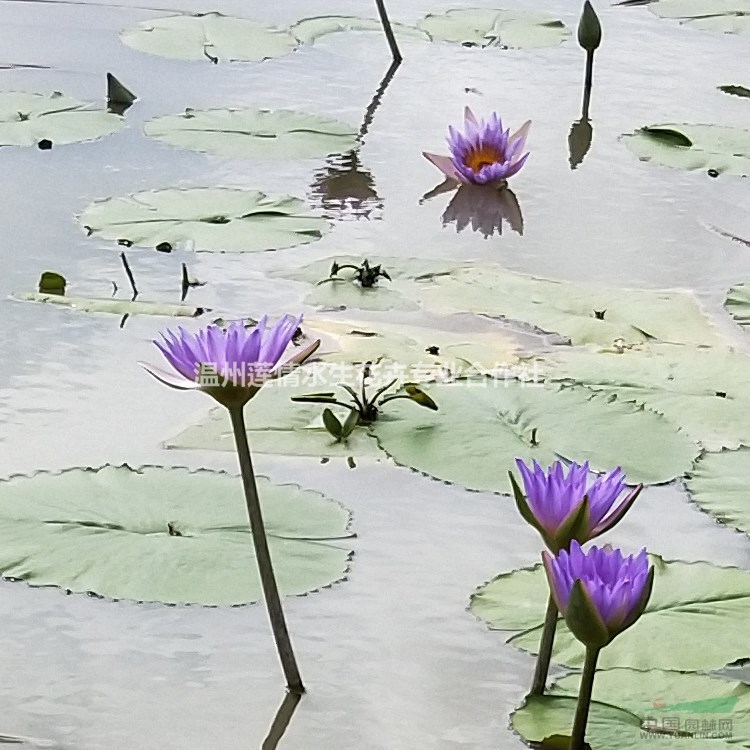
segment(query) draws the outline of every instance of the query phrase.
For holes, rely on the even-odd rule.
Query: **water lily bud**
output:
[[[597,15],[590,1],[586,0],[582,13],[578,28],[578,37],[579,45],[590,54],[599,47],[601,43],[602,33],[601,26]]]

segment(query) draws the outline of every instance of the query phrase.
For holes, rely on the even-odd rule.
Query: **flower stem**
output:
[[[391,52],[394,61],[400,63],[403,59],[396,41],[394,33],[385,7],[384,0],[376,0],[376,4],[380,18]]]
[[[600,650],[599,648],[587,647],[584,668],[582,673],[578,699],[571,738],[570,750],[584,750],[586,746],[584,741],[588,717],[597,662]]]
[[[305,692],[293,650],[283,611],[266,536],[248,441],[242,406],[233,406],[229,409],[239,460],[248,514],[260,577],[267,609],[277,649],[289,690],[293,693],[301,694]]]
[[[547,607],[533,681],[530,695],[543,695],[545,690],[558,618],[558,609],[551,594],[550,594]]]

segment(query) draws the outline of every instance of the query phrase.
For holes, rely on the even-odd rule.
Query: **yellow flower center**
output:
[[[479,172],[483,167],[497,163],[501,163],[505,160],[503,154],[493,147],[489,146],[484,146],[473,150],[466,156],[466,165],[474,171]]]

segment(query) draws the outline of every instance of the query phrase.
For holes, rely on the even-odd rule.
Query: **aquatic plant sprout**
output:
[[[449,178],[459,183],[487,185],[502,187],[508,178],[516,174],[524,165],[530,153],[523,153],[531,121],[527,121],[512,135],[509,129],[504,129],[500,116],[493,112],[487,120],[478,120],[470,108],[466,106],[464,117],[464,134],[450,125],[447,139],[451,156],[447,156],[424,152],[424,156]]]
[[[586,656],[580,687],[573,728],[569,746],[570,750],[583,750],[586,746],[584,740],[598,655],[615,637],[634,624],[645,610],[652,593],[654,570],[649,564],[645,548],[636,555],[625,557],[619,549],[593,547],[585,553],[577,541],[572,541],[569,551],[562,550],[554,557],[544,550],[542,557],[551,592],[572,634],[586,646]]]
[[[244,406],[259,390],[266,381],[284,375],[303,362],[319,347],[320,341],[316,340],[289,358],[283,358],[299,327],[302,317],[285,315],[270,329],[265,315],[253,329],[247,329],[242,322],[231,323],[226,330],[213,324],[194,334],[182,328],[163,333],[161,341],[153,341],[178,375],[141,363],[148,372],[168,386],[182,390],[196,389],[207,393],[229,410],[239,460],[248,515],[264,597],[277,649],[289,691],[300,694],[304,689],[289,635],[270,555],[243,414]]]
[[[535,460],[530,468],[520,459],[515,459],[523,484],[522,491],[512,472],[508,473],[518,509],[523,518],[540,533],[547,547],[555,553],[569,548],[572,543],[584,543],[609,530],[622,519],[642,490],[641,484],[623,497],[627,489],[624,474],[620,466],[588,485],[590,473],[589,463],[571,463],[566,474],[563,461],[557,461],[545,470]],[[550,595],[548,603],[531,691],[532,695],[543,695],[546,683],[558,619],[558,606],[555,597]]]
[[[193,334],[180,326],[176,332],[169,330],[161,334],[163,340],[154,342],[178,375],[173,374],[147,364],[140,363],[149,373],[168,386],[182,390],[201,390],[226,406],[234,404],[243,405],[254,396],[265,382],[286,374],[310,357],[321,343],[316,340],[282,362],[283,357],[299,328],[302,318],[285,315],[272,328],[268,327],[267,316],[263,316],[256,326],[249,330],[239,321],[231,323],[225,330],[213,324]]]
[[[642,490],[642,484],[623,496],[628,489],[622,469],[618,467],[587,486],[590,473],[589,461],[582,464],[571,463],[566,473],[563,461],[557,461],[545,470],[535,460],[530,468],[520,458],[515,461],[524,485],[522,492],[512,472],[510,478],[517,505],[524,519],[538,530],[548,547],[554,552],[567,548],[573,539],[583,543],[609,530],[620,521],[630,508]]]

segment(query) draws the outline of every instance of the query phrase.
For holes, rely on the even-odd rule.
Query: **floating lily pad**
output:
[[[709,750],[728,750],[739,747],[750,747],[750,685],[706,676],[654,669],[641,671],[620,668],[600,671],[596,675],[590,716],[587,728],[587,741],[596,749],[639,750],[647,739],[661,740],[673,748],[691,750],[698,741]],[[571,674],[559,680],[547,696],[529,698],[512,716],[512,726],[525,740],[534,742],[556,733],[570,734],[577,701],[579,675]],[[707,736],[711,731],[716,737]]]
[[[654,555],[652,561],[656,568],[653,593],[645,612],[635,626],[620,635],[600,653],[599,668],[627,667],[644,670],[661,669],[685,671],[711,670],[748,656],[747,621],[750,616],[750,571],[732,567],[719,567],[706,562],[665,561]],[[534,567],[503,574],[483,586],[472,596],[471,611],[493,630],[523,631],[508,638],[508,642],[523,650],[537,653],[548,594],[546,577],[540,564]],[[564,623],[559,622],[552,661],[574,667],[582,667],[585,647],[569,633]]]
[[[750,34],[750,0],[660,0],[651,5],[651,11],[660,17],[679,19],[685,25],[699,29],[724,33],[741,34]]]
[[[397,463],[414,468],[436,478],[462,485],[471,489],[509,493],[508,471],[517,457],[548,464],[560,457],[578,461],[590,460],[593,470],[604,471],[621,465],[630,482],[658,483],[669,481],[687,472],[698,453],[698,446],[675,426],[654,413],[631,404],[597,395],[584,388],[550,388],[538,383],[479,378],[430,386],[429,394],[441,409],[436,413],[410,409],[400,401],[388,405],[389,409],[374,425],[373,430],[381,446]]]
[[[58,473],[41,472],[30,476],[16,476],[0,482],[0,570],[5,578],[21,579],[33,586],[57,586],[77,592],[89,592],[111,598],[179,604],[191,603],[214,606],[250,603],[262,598],[240,478],[221,472],[149,466],[138,469],[109,465],[94,469],[75,468]],[[348,510],[323,495],[291,485],[274,485],[265,477],[257,478],[266,527],[280,589],[286,595],[303,594],[340,580],[346,571],[351,550],[336,543],[351,536]]]
[[[197,251],[249,252],[281,249],[319,240],[330,228],[329,222],[312,214],[302,200],[289,196],[272,198],[259,191],[222,188],[199,188],[185,189],[169,188],[164,190],[140,192],[129,196],[109,198],[90,204],[79,217],[79,222],[89,234],[103,239],[117,241],[124,240],[132,245],[170,249],[192,240]]]
[[[144,315],[178,317],[197,317],[205,313],[208,309],[184,304],[174,304],[141,300],[131,300],[111,298],[94,298],[65,296],[58,294],[33,292],[29,293],[14,295],[16,300],[42,303],[65,307],[88,313],[106,313],[118,315]]]
[[[291,397],[316,392],[334,391],[346,399],[345,392],[336,387],[341,381],[355,385],[362,368],[343,365],[335,366],[308,365],[278,380],[266,384],[247,407],[247,417],[249,443],[253,452],[287,455],[326,457],[353,457],[382,456],[376,443],[365,428],[357,427],[346,442],[338,442],[326,431],[322,419],[324,404],[291,402]],[[230,451],[235,451],[233,434],[226,409],[218,407],[211,410],[206,418],[165,443],[165,448]],[[350,411],[345,408],[332,406],[335,415],[343,422]]]
[[[736,528],[750,536],[750,454],[750,450],[745,448],[738,450],[704,455],[696,464],[686,480],[686,485],[691,497],[697,505],[720,521]]]
[[[689,124],[660,124],[639,130],[621,137],[626,146],[642,160],[689,171],[697,171],[746,176],[750,173],[750,130],[713,125]],[[652,131],[679,133],[693,145],[681,145],[676,138],[655,137]]]
[[[674,424],[679,426],[694,440],[711,452],[750,444],[750,357],[730,350],[652,344],[628,350],[601,350],[594,348],[559,348],[548,361],[545,371],[548,378],[581,385],[625,401],[633,401],[663,415]]]
[[[314,262],[297,269],[285,269],[269,273],[271,277],[282,278],[310,283],[313,287],[305,299],[306,304],[325,309],[340,309],[351,308],[375,311],[420,309],[416,298],[417,288],[413,282],[417,279],[425,279],[434,273],[449,273],[450,267],[412,258],[339,255]],[[355,278],[355,270],[344,267],[336,276],[336,280],[328,281],[333,265],[361,267],[366,258],[372,267],[378,265],[387,272],[390,278],[379,278],[373,286],[363,287]]]
[[[306,44],[312,44],[321,37],[329,34],[347,31],[373,31],[382,34],[383,30],[382,23],[375,19],[352,16],[320,16],[303,19],[291,26],[289,30],[297,39]],[[412,26],[396,22],[391,22],[391,26],[396,36],[402,37],[421,39],[429,41],[430,37],[427,33]]]
[[[746,284],[739,284],[730,289],[725,300],[724,305],[727,311],[732,317],[742,328],[746,329],[750,328],[750,285]]]
[[[225,61],[259,61],[282,56],[294,50],[299,42],[288,31],[270,27],[248,19],[226,16],[216,12],[202,14],[170,16],[143,21],[136,26],[121,32],[121,39],[127,45],[137,50],[166,57],[188,60]]]
[[[53,145],[65,144],[91,140],[114,133],[123,127],[124,121],[122,117],[97,108],[92,104],[81,102],[57,92],[46,94],[15,92],[0,92],[0,146],[37,146],[48,149]]]
[[[357,143],[357,130],[335,119],[289,110],[227,109],[215,109],[199,111],[187,110],[185,114],[156,117],[145,124],[145,131],[147,135],[183,148],[235,157],[262,158],[283,158],[287,159],[319,157],[352,149]]]
[[[481,8],[467,9],[463,8],[450,10],[440,14],[430,14],[418,23],[418,27],[429,34],[433,39],[462,44],[466,46],[533,49],[556,46],[570,36],[570,32],[561,21],[549,15],[522,11]]]
[[[524,367],[519,360],[520,343],[506,331],[470,332],[462,333],[410,326],[376,325],[334,319],[308,318],[304,329],[308,340],[322,339],[322,344],[317,353],[325,362],[361,364],[369,361],[381,367],[386,382],[394,378],[401,380],[419,382],[473,374],[496,373],[496,377],[506,377],[505,373]]]
[[[548,333],[557,333],[570,339],[573,344],[593,343],[606,346],[620,338],[626,343],[639,343],[655,339],[670,342],[709,344],[716,340],[716,331],[708,317],[704,315],[693,293],[677,291],[643,291],[554,281],[510,273],[500,268],[483,266],[459,268],[449,273],[437,273],[425,278],[418,286],[417,297],[425,307],[436,311],[461,310],[526,322]]]

